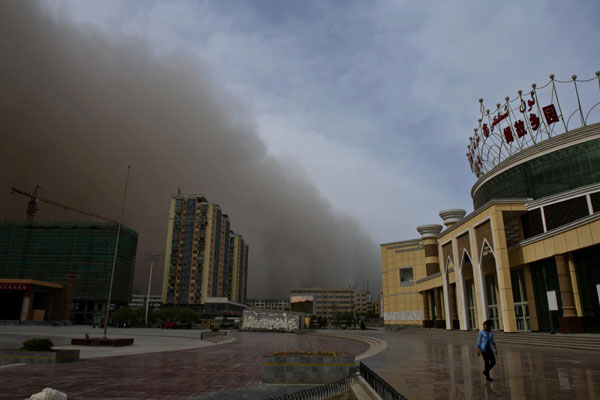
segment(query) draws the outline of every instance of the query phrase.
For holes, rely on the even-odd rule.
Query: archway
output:
[[[472,261],[467,252],[464,252],[461,262],[461,272],[460,277],[462,285],[462,294],[464,305],[466,328],[468,330],[477,330],[479,325],[478,320],[478,316],[476,302],[474,273]]]
[[[500,296],[498,286],[497,270],[496,265],[495,256],[486,240],[484,239],[481,250],[480,257],[480,273],[482,278],[483,290],[487,319],[493,321],[493,329],[503,330],[503,319],[500,311],[501,307]]]

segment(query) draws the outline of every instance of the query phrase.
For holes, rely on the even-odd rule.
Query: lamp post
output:
[[[150,268],[149,279],[147,297],[146,303],[145,322],[145,327],[148,327],[149,304],[150,299],[150,295],[152,276],[153,266],[153,262],[159,260],[159,254],[155,253],[145,255],[145,259],[150,261],[151,263]]]

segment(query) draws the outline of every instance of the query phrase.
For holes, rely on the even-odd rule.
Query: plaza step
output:
[[[600,335],[596,334],[552,334],[545,332],[526,332],[514,333],[494,332],[497,343],[502,344],[510,344],[530,346],[536,346],[557,348],[600,352]],[[404,333],[422,335],[444,339],[453,339],[470,340],[475,341],[477,337],[477,331],[463,331],[426,328],[407,327],[398,331]]]

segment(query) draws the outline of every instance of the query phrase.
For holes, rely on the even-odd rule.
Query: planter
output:
[[[80,350],[75,349],[73,350],[66,350],[42,351],[14,351],[4,350],[0,351],[0,364],[31,363],[48,364],[52,364],[76,361],[79,360]]]
[[[289,384],[318,384],[329,383],[348,376],[351,368],[355,367],[355,358],[352,356],[337,356],[333,357],[327,356],[264,356],[262,362],[262,383]]]
[[[91,338],[87,339],[71,339],[71,345],[86,346],[110,346],[114,347],[131,345],[135,342],[133,338],[107,339],[99,338]]]

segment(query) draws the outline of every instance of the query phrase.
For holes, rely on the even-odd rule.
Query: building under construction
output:
[[[0,305],[0,319],[54,319],[52,312],[41,313],[40,309],[49,308],[48,301],[43,301],[42,286],[45,291],[72,288],[72,306],[71,319],[77,323],[98,323],[104,314],[107,301],[118,227],[118,223],[108,222],[0,222]],[[111,304],[118,306],[129,304],[132,290],[138,233],[122,225],[117,253]]]

